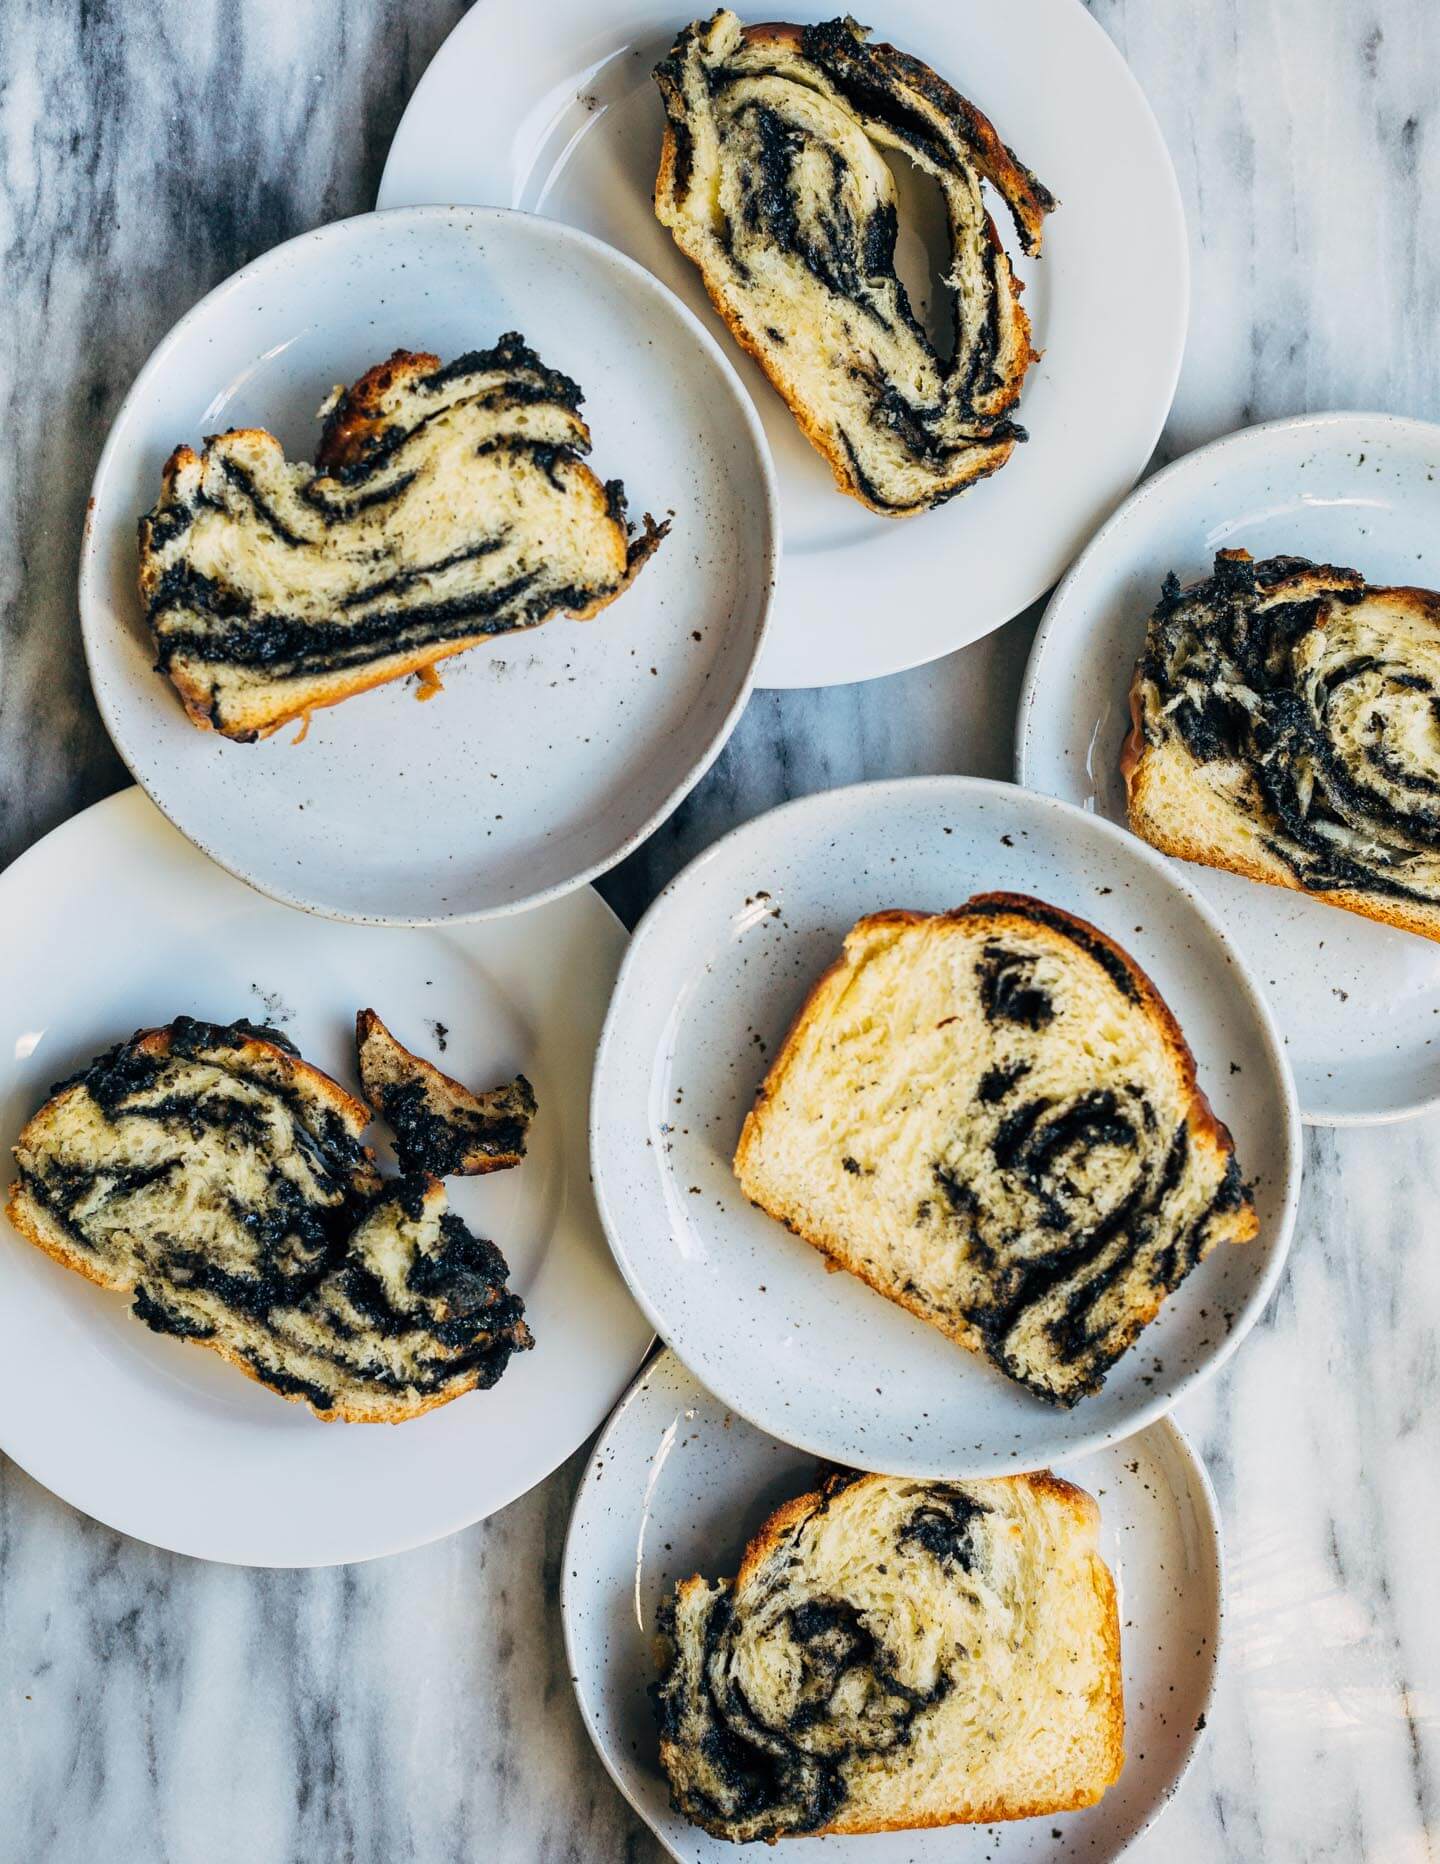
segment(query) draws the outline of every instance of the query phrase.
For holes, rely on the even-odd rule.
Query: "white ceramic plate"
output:
[[[563,1562],[562,1605],[570,1668],[588,1731],[615,1783],[673,1857],[689,1864],[728,1864],[736,1848],[707,1836],[673,1813],[658,1762],[650,1700],[657,1609],[677,1581],[697,1571],[711,1578],[733,1574],[745,1543],[775,1506],[814,1483],[814,1461],[729,1414],[669,1352],[647,1367],[601,1438],[578,1491]],[[1127,1763],[1119,1781],[1095,1808],[966,1831],[956,1828],[825,1840],[822,1856],[856,1864],[933,1864],[962,1855],[991,1860],[1079,1860],[1094,1864],[1118,1857],[1164,1808],[1182,1780],[1209,1714],[1221,1633],[1223,1581],[1219,1522],[1204,1468],[1176,1427],[1166,1420],[1121,1445],[1058,1471],[1096,1495],[1102,1509],[1102,1553],[1116,1577],[1121,1603]],[[784,1841],[798,1859],[813,1855],[811,1840]]]
[[[130,769],[173,823],[224,866],[276,898],[341,918],[413,924],[486,916],[551,898],[611,865],[657,826],[712,762],[746,699],[767,617],[778,545],[771,466],[753,409],[711,335],[644,270],[590,238],[550,221],[491,210],[433,210],[361,217],[323,227],[267,253],[208,296],[163,340],[128,394],[99,462],[82,553],[79,605],[99,710]],[[401,346],[452,357],[515,329],[583,386],[599,476],[624,479],[634,515],[673,512],[672,533],[629,591],[590,623],[558,618],[443,663],[444,696],[420,706],[408,680],[316,713],[303,744],[290,728],[256,745],[233,744],[190,725],[170,684],[157,673],[136,590],[136,519],[157,497],[161,466],[175,445],[230,426],[262,425],[279,434],[292,458],[312,458],[322,396]]]
[[[975,102],[1064,205],[1047,221],[1044,258],[1017,263],[1042,360],[1028,379],[1019,415],[1032,436],[998,475],[935,513],[900,522],[876,516],[842,494],[759,369],[725,336],[726,348],[761,410],[779,470],[786,537],[784,585],[758,677],[762,686],[805,687],[876,677],[938,657],[996,628],[1047,589],[1144,468],[1172,401],[1188,311],[1188,255],[1181,203],[1168,153],[1145,98],[1114,46],[1076,0],[887,0],[862,14],[878,35],[921,57]],[[378,199],[382,207],[429,201],[491,201],[532,210],[585,228],[642,262],[724,335],[695,272],[654,217],[651,200],[664,117],[650,71],[697,9],[676,0],[487,0],[464,16],[419,84],[394,139]],[[741,16],[819,21],[845,10],[834,0],[768,1]],[[926,246],[907,226],[899,264],[928,300]],[[927,227],[920,189],[901,175],[902,199]],[[1016,244],[1002,207],[996,221],[1014,257]]]
[[[413,1046],[462,1078],[483,1084],[524,1066],[540,1099],[529,1158],[516,1171],[449,1184],[452,1207],[504,1250],[538,1344],[513,1360],[499,1383],[398,1427],[326,1423],[248,1380],[208,1352],[150,1332],[128,1313],[128,1303],[53,1263],[0,1220],[0,1447],[46,1487],[108,1525],[165,1548],[222,1561],[289,1566],[356,1561],[426,1543],[483,1517],[540,1481],[595,1428],[628,1382],[652,1337],[614,1267],[593,1207],[586,1150],[586,1088],[596,1037],[625,942],[622,928],[590,888],[524,917],[439,932],[338,925],[266,902],[198,855],[133,788],[73,818],[0,877],[0,1053],[7,1055],[0,1124],[3,1157],[50,1086],[117,1039],[183,1012],[221,1021],[241,1016],[280,1024],[310,1060],[354,1086],[353,1014],[373,1004]]]
[[[1293,1089],[1268,1009],[1219,925],[1170,864],[1124,832],[1053,800],[980,779],[939,777],[877,783],[805,797],[746,824],[699,857],[655,902],[631,940],[597,1055],[590,1144],[598,1203],[616,1257],[653,1324],[711,1390],[760,1427],[834,1462],[897,1474],[971,1476],[1034,1468],[1126,1436],[1159,1416],[1230,1353],[1264,1306],[1288,1247],[1299,1184],[1299,1136]],[[744,1114],[798,1007],[858,917],[881,908],[946,909],[988,889],[1020,890],[1078,913],[1117,939],[1151,975],[1176,1014],[1197,1058],[1201,1084],[1235,1135],[1242,1169],[1255,1180],[1261,1234],[1247,1247],[1217,1249],[1181,1287],[1096,1394],[1067,1411],[1047,1404],[847,1274],[829,1272],[824,1258],[744,1200],[730,1166]]]
[[[1386,415],[1328,414],[1272,422],[1226,437],[1176,462],[1145,484],[1098,534],[1056,591],[1034,645],[1018,711],[1017,780],[1123,824],[1127,817],[1118,760],[1128,725],[1128,686],[1163,578],[1171,569],[1186,583],[1209,573],[1218,549],[1243,546],[1255,556],[1294,554],[1357,568],[1372,581],[1440,586],[1440,426]],[[1440,1100],[1440,945],[1265,884],[1187,863],[1182,871],[1220,916],[1269,998],[1285,1042],[1305,1119],[1319,1125],[1402,1118]]]

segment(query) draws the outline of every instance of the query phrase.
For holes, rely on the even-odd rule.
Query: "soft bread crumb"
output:
[[[1218,1243],[1253,1237],[1257,1218],[1241,1182],[1231,1139],[1196,1086],[1194,1061],[1172,1016],[1146,975],[1095,927],[1034,899],[982,894],[949,914],[879,913],[859,922],[799,1013],[744,1125],[734,1163],[744,1195],[835,1262],[1049,1401],[1070,1405],[1092,1391],[1193,1266]]]
[[[620,482],[602,483],[585,462],[591,436],[578,412],[581,390],[511,335],[444,368],[434,355],[399,351],[326,406],[326,423],[315,469],[287,461],[278,439],[263,430],[237,430],[208,439],[202,454],[181,446],[165,464],[160,501],[140,522],[140,585],[161,668],[169,674],[195,724],[247,742],[281,725],[503,634],[537,625],[558,612],[587,619],[621,594],[669,529],[649,524],[631,535]]]
[[[1118,1617],[1113,1580],[1097,1551],[1099,1512],[1091,1496],[1045,1473],[1008,1479],[946,1484],[883,1476],[841,1477],[778,1508],[748,1546],[734,1581],[685,1580],[663,1612],[663,1675],[657,1691],[663,1763],[677,1811],[717,1836],[743,1841],[795,1833],[854,1834],[1019,1818],[1076,1809],[1096,1802],[1123,1769],[1124,1720]]]
[[[654,197],[656,214],[700,272],[717,311],[741,345],[760,363],[844,491],[885,516],[907,516],[937,505],[1002,466],[1025,433],[1009,418],[1036,353],[1008,259],[982,199],[982,179],[995,187],[1011,210],[1025,251],[1038,254],[1044,217],[1058,203],[1005,145],[985,117],[924,64],[870,38],[854,21],[743,27],[732,11],[687,26],[655,73],[668,117]],[[947,283],[956,338],[953,357],[940,357],[915,315],[894,267],[898,193],[886,158],[893,153],[914,163],[943,193],[952,241]]]
[[[152,1328],[207,1347],[284,1397],[305,1402],[322,1418],[364,1422],[401,1422],[498,1378],[511,1354],[532,1344],[501,1253],[448,1212],[443,1184],[420,1176],[382,1184],[361,1138],[370,1110],[300,1058],[272,1032],[180,1020],[122,1043],[53,1095],[25,1126],[15,1150],[19,1173],[6,1210],[19,1231],[49,1255],[102,1287],[134,1295],[134,1313]]]

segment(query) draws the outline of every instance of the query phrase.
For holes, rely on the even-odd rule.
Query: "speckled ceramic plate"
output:
[[[759,817],[703,853],[655,902],[633,937],[602,1036],[592,1097],[592,1161],[601,1215],[620,1266],[657,1329],[712,1391],[761,1428],[842,1464],[900,1474],[968,1476],[1035,1468],[1121,1438],[1149,1423],[1226,1358],[1263,1309],[1290,1241],[1299,1177],[1299,1133],[1293,1088],[1268,1008],[1219,924],[1171,864],[1120,829],[1052,799],[979,779],[940,777],[875,783],[811,796]],[[797,1009],[857,918],[885,907],[943,911],[991,888],[1025,892],[1081,915],[1114,937],[1151,975],[1176,1015],[1197,1058],[1200,1083],[1235,1136],[1242,1169],[1255,1183],[1261,1233],[1249,1246],[1217,1249],[1183,1285],[1095,1394],[1068,1411],[1049,1405],[826,1260],[744,1200],[730,1166],[744,1114]]]
[[[82,551],[79,606],[99,709],[123,757],[162,811],[212,858],[273,897],[336,917],[414,925],[507,912],[556,896],[613,864],[663,820],[712,762],[745,702],[766,624],[779,545],[772,471],[755,411],[711,333],[645,270],[581,232],[522,213],[442,208],[370,215],[326,226],[267,253],[204,299],[160,344],[129,392],[99,462]],[[559,617],[443,663],[444,694],[418,706],[414,681],[397,682],[315,714],[303,743],[289,727],[260,744],[234,744],[191,726],[170,683],[157,673],[136,589],[136,519],[157,497],[161,467],[175,445],[230,426],[261,425],[280,435],[292,460],[314,457],[317,407],[330,389],[404,346],[452,358],[518,328],[546,360],[581,382],[599,476],[624,479],[633,514],[673,515],[671,535],[628,592],[588,623]]]
[[[652,1337],[606,1250],[589,1186],[585,1131],[587,1079],[604,1008],[626,942],[622,928],[590,888],[524,917],[438,931],[338,925],[264,901],[202,857],[132,788],[73,819],[13,864],[0,879],[0,1051],[8,1057],[0,1106],[3,1159],[48,1088],[115,1040],[184,1012],[223,1022],[243,1015],[281,1025],[310,1060],[354,1087],[353,1015],[374,1005],[406,1041],[466,1082],[490,1083],[524,1066],[540,1099],[529,1156],[516,1171],[449,1183],[452,1207],[503,1248],[537,1341],[495,1385],[399,1426],[328,1424],[250,1381],[210,1353],[149,1331],[129,1314],[127,1302],[53,1263],[0,1220],[0,1448],[58,1495],[110,1526],[165,1548],[221,1561],[288,1566],[351,1562],[420,1545],[482,1518],[537,1483],[595,1429],[633,1374]],[[386,1163],[382,1128],[369,1136]]]
[[[651,203],[664,117],[651,73],[685,21],[713,9],[662,0],[486,0],[463,17],[419,84],[394,138],[378,198],[382,208],[423,201],[495,201],[583,226],[650,268],[720,334],[763,418],[779,470],[786,538],[784,582],[758,676],[764,686],[807,687],[875,677],[930,660],[990,632],[1048,589],[1145,466],[1172,401],[1188,315],[1188,253],[1181,201],[1167,149],[1146,100],[1112,42],[1077,0],[893,0],[860,14],[883,37],[925,60],[990,116],[1001,135],[1063,201],[1046,223],[1043,259],[1015,261],[1042,360],[1028,377],[1019,414],[1031,437],[996,476],[936,512],[902,521],[880,518],[843,494],[757,366],[724,333],[696,272],[655,218]],[[902,163],[900,267],[924,313],[933,273],[949,263],[940,213]],[[736,7],[744,19],[826,20],[847,9],[835,0]],[[1016,244],[1002,206],[991,203],[1013,258]]]
[[[1018,713],[1017,780],[1123,824],[1127,815],[1118,759],[1128,726],[1128,688],[1148,619],[1167,571],[1189,582],[1209,573],[1217,550],[1243,546],[1256,557],[1288,553],[1355,567],[1371,581],[1440,586],[1440,426],[1386,415],[1322,414],[1267,423],[1224,438],[1174,463],[1140,488],[1093,540],[1056,591],[1034,645]],[[1304,1119],[1319,1124],[1347,1124],[1401,1118],[1440,1101],[1440,945],[1287,891],[1188,863],[1181,870],[1222,918],[1273,1006],[1293,1070]]]
[[[727,1864],[736,1848],[706,1836],[673,1813],[657,1759],[654,1720],[645,1688],[653,1680],[656,1610],[677,1581],[698,1571],[711,1578],[734,1574],[744,1545],[775,1505],[813,1485],[814,1461],[733,1416],[667,1352],[646,1368],[601,1438],[577,1493],[563,1564],[562,1603],[570,1668],[587,1729],[618,1787],[675,1859],[691,1864]],[[1057,1471],[1097,1497],[1102,1511],[1102,1552],[1116,1578],[1121,1607],[1127,1762],[1118,1784],[1092,1809],[965,1831],[958,1828],[824,1840],[821,1856],[857,1864],[934,1864],[957,1857],[1097,1864],[1116,1857],[1158,1816],[1180,1785],[1209,1714],[1220,1645],[1223,1583],[1219,1522],[1205,1470],[1177,1428],[1167,1420],[1116,1447]],[[814,1841],[794,1840],[780,1847],[802,1858],[812,1856]]]

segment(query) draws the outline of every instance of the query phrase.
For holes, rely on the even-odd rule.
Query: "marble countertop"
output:
[[[569,1689],[556,1607],[557,1564],[579,1458],[492,1520],[421,1552],[356,1568],[290,1573],[216,1568],[154,1551],[81,1518],[0,1457],[0,1864],[330,1864],[527,1864],[659,1859],[589,1750]],[[7,313],[0,321],[0,392],[14,470],[0,488],[0,860],[126,780],[89,699],[72,597],[84,500],[107,425],[150,347],[197,297],[246,260],[295,232],[371,205],[391,131],[423,68],[462,9],[454,0],[161,1],[127,9],[0,0],[8,56],[0,103],[0,233]],[[1285,1280],[1243,1352],[1178,1414],[1213,1474],[1225,1521],[1230,1586],[1229,1653],[1207,1741],[1182,1795],[1134,1854],[1140,1860],[1431,1860],[1440,1850],[1440,1345],[1440,1115],[1383,1129],[1308,1133],[1299,1232]],[[1157,463],[1237,426],[1282,413],[1344,406],[1440,417],[1440,7],[1423,0],[1091,0],[1153,101],[1174,156],[1190,222],[1195,304],[1188,355]],[[626,918],[718,833],[786,797],[864,777],[949,770],[1008,776],[1011,716],[1035,611],[948,661],[863,687],[756,695],[720,763],[672,821],[602,886]]]

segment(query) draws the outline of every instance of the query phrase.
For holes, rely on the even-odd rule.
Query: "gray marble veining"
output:
[[[576,1461],[497,1518],[429,1549],[365,1567],[303,1574],[223,1570],[155,1552],[82,1519],[0,1458],[0,1864],[271,1864],[658,1860],[589,1749],[568,1687],[554,1583]],[[0,491],[0,860],[125,779],[89,701],[72,600],[79,525],[105,427],[144,356],[186,306],[241,263],[290,234],[371,204],[390,134],[413,84],[461,9],[453,0],[162,0],[150,7],[1,0],[0,395],[11,464]],[[1228,1660],[1207,1743],[1182,1794],[1136,1857],[1299,1864],[1317,1858],[1420,1864],[1440,1851],[1440,1614],[1435,1609],[1440,1471],[1440,1116],[1384,1129],[1309,1135],[1298,1243],[1271,1310],[1228,1369],[1179,1414],[1209,1463],[1225,1518],[1231,1587]],[[1338,405],[1440,417],[1440,8],[1425,0],[1093,0],[1159,113],[1187,201],[1195,275],[1190,346],[1161,460],[1251,420]],[[953,769],[1008,776],[1010,720],[1034,613],[946,662],[864,687],[756,696],[719,765],[671,823],[603,885],[627,918],[716,834],[785,797],[863,777]],[[956,1855],[982,1855],[975,1835],[957,1834]]]

